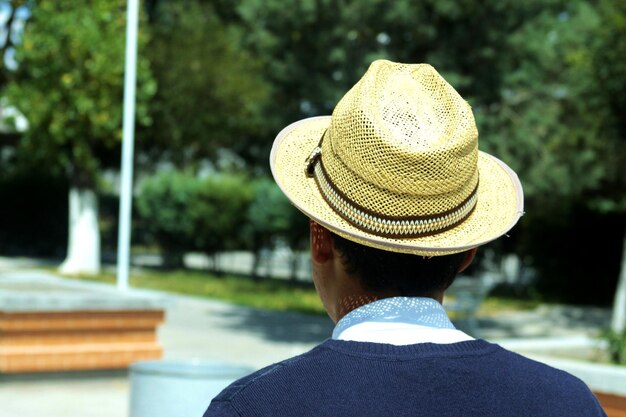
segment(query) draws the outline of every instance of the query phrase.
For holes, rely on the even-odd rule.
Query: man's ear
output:
[[[333,250],[333,245],[330,232],[325,228],[311,219],[309,222],[310,228],[311,256],[314,262],[322,264],[332,259],[334,255]]]
[[[467,269],[472,262],[475,257],[477,252],[477,248],[473,248],[465,252],[465,257],[461,263],[459,267],[458,273],[460,273]]]

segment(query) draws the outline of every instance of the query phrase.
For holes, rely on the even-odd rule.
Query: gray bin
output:
[[[227,386],[234,381],[252,372],[251,368],[219,362],[154,360],[137,362],[130,366],[131,393],[130,398],[130,417],[201,417],[213,398]]]

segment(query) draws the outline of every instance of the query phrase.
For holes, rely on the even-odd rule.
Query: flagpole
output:
[[[123,128],[120,195],[118,238],[117,271],[117,288],[122,291],[128,290],[129,272],[130,233],[132,200],[133,164],[134,140],[135,112],[136,69],[137,49],[138,14],[138,0],[128,0],[127,7],[126,48],[124,85]]]

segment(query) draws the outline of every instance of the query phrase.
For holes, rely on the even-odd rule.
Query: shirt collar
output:
[[[338,321],[334,329],[332,336],[333,339],[339,339],[341,334],[349,328],[364,323],[394,323],[415,325],[428,327],[438,329],[455,329],[452,323],[449,319],[442,305],[434,299],[422,297],[392,297],[378,300],[360,307],[350,312]]]

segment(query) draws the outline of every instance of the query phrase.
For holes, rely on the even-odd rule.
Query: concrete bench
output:
[[[156,327],[164,321],[164,301],[157,298],[130,293],[121,293],[108,286],[81,283],[60,279],[44,273],[32,272],[28,273],[18,273],[0,277],[0,373],[45,372],[126,368],[136,360],[159,359],[163,350],[157,340]]]

